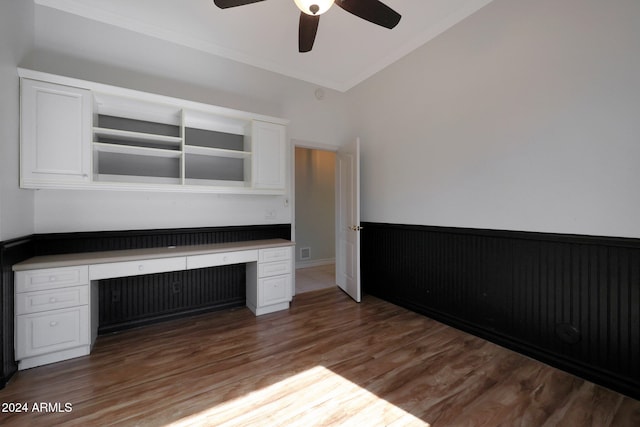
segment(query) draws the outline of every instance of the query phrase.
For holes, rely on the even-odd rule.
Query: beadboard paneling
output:
[[[36,254],[41,255],[67,253],[130,249],[204,244],[243,241],[277,238],[291,239],[291,224],[278,224],[276,225],[264,225],[167,229],[107,231],[41,234],[36,236]]]
[[[630,239],[401,225],[393,224],[365,223],[362,235],[362,283],[364,291],[502,344],[574,373],[638,398],[640,394],[640,260],[640,240]]]
[[[1,347],[0,356],[0,388],[3,388],[12,375],[17,371],[17,363],[15,362],[14,345],[14,277],[12,269],[13,264],[20,262],[33,256],[33,243],[31,238],[27,237],[3,242],[0,242],[0,267],[1,271],[0,278],[0,343]]]
[[[246,300],[245,264],[223,266],[183,271],[101,280],[99,286],[99,333],[102,334],[147,324],[155,321],[232,307],[244,306]]]

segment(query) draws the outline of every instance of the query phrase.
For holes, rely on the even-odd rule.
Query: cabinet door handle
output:
[[[357,225],[355,225],[350,227],[350,229],[353,231],[359,231],[363,229],[364,227]]]
[[[50,324],[51,327],[56,327],[58,324],[58,322],[56,321],[51,321]]]
[[[139,271],[143,271],[144,269],[144,265],[139,265],[138,268]]]

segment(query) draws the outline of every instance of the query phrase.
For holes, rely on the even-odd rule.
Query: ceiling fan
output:
[[[299,25],[299,52],[308,52],[312,49],[315,39],[319,23],[320,15],[327,11],[334,3],[348,12],[372,23],[391,29],[395,27],[401,19],[401,15],[378,0],[293,0],[301,11]],[[215,5],[222,9],[241,6],[266,0],[214,0]]]

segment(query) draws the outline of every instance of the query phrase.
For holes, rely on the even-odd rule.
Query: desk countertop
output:
[[[85,265],[132,261],[150,259],[166,258],[226,252],[272,248],[278,247],[293,246],[294,242],[283,239],[269,239],[267,240],[258,240],[235,242],[197,245],[136,249],[76,253],[41,256],[34,257],[13,265],[13,270],[17,271]]]

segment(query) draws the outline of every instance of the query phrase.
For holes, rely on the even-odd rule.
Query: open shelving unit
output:
[[[173,106],[155,104],[112,96],[95,94],[94,99],[93,132],[93,182],[141,183],[154,184],[182,184],[182,148],[183,144],[182,129],[182,110]]]
[[[251,185],[252,156],[251,145],[251,120],[223,116],[200,111],[146,103],[109,96],[95,95],[92,150],[94,154],[93,175],[96,182],[126,183],[167,184],[187,186],[233,187],[247,187]]]
[[[185,163],[185,185],[194,185],[242,187],[250,185],[251,181],[251,165],[252,157],[250,131],[252,122],[233,118],[212,115],[197,111],[184,110],[184,144],[183,148]]]

